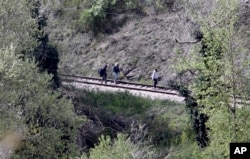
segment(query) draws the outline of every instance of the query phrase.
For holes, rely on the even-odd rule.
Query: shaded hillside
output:
[[[238,4],[238,0],[74,0],[26,0],[16,1],[0,0],[1,31],[0,54],[0,89],[2,93],[0,97],[1,104],[0,111],[0,158],[13,152],[13,158],[48,158],[52,159],[61,158],[115,158],[138,159],[167,158],[171,159],[186,158],[229,158],[229,143],[236,142],[250,142],[249,81],[249,39],[250,11],[248,3]],[[55,90],[50,90],[51,78],[57,81],[57,73],[67,73],[91,76],[97,76],[97,69],[105,63],[109,63],[109,77],[111,77],[111,67],[114,62],[119,62],[127,79],[147,83],[152,82],[149,78],[152,69],[158,68],[163,80],[159,84],[166,84],[168,80],[172,78],[168,85],[179,91],[185,98],[185,104],[139,98],[126,92],[105,93],[79,90],[72,87],[59,87]],[[186,83],[182,81],[188,77],[186,72],[191,73],[193,79]],[[179,72],[175,73],[174,65],[178,66]],[[53,73],[53,77],[46,73]]]
[[[176,44],[175,38],[184,41],[192,41],[196,38],[192,35],[195,24],[190,19],[185,16],[185,11],[182,5],[169,7],[157,14],[153,7],[144,8],[143,14],[131,11],[114,16],[112,19],[116,23],[122,23],[122,26],[113,27],[114,33],[110,34],[101,33],[94,37],[92,33],[76,31],[72,25],[73,21],[66,19],[62,19],[66,13],[60,16],[52,11],[48,14],[48,25],[46,29],[50,37],[51,43],[56,46],[61,54],[60,70],[69,73],[93,76],[97,76],[97,69],[106,62],[111,66],[117,61],[122,67],[124,72],[129,79],[139,79],[144,80],[149,78],[151,71],[155,68],[159,68],[164,80],[173,75],[173,71],[171,68],[171,57],[175,54],[173,50]],[[191,48],[187,45],[184,49],[187,51]]]
[[[211,8],[211,3],[207,2],[202,3],[198,1],[183,3],[187,1],[171,1],[171,5],[167,3],[158,9],[155,5],[147,5],[141,8],[136,11],[132,10],[125,10],[124,12],[110,13],[108,32],[100,33],[95,36],[90,32],[81,30],[82,26],[76,26],[81,12],[84,8],[83,4],[78,4],[78,7],[74,6],[52,5],[54,6],[44,6],[42,14],[46,15],[48,19],[48,24],[45,31],[49,34],[51,44],[56,47],[60,53],[60,57],[59,72],[92,76],[97,76],[97,69],[103,65],[103,63],[108,63],[110,72],[112,66],[115,62],[119,62],[123,69],[123,73],[126,75],[127,79],[136,80],[147,81],[150,77],[151,72],[154,68],[158,68],[163,79],[162,84],[176,75],[172,66],[175,64],[174,60],[175,48],[180,47],[186,54],[191,48],[194,43],[184,43],[180,45],[176,42],[191,42],[196,41],[199,34],[199,26],[190,16],[192,13],[205,15]],[[247,29],[249,26],[249,12],[241,15],[239,26],[242,29]],[[244,12],[249,9],[246,7],[242,7]]]

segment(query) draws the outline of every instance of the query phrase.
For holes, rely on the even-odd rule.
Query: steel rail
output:
[[[168,89],[167,87],[164,87],[158,86],[156,90],[154,90],[152,85],[142,84],[132,82],[122,81],[120,80],[116,82],[119,84],[103,84],[99,82],[101,82],[101,78],[90,77],[86,77],[77,75],[71,75],[61,74],[57,74],[60,76],[65,77],[67,78],[62,78],[63,81],[70,82],[74,82],[87,84],[94,85],[105,86],[109,87],[125,89],[132,90],[148,92],[165,94],[178,96],[182,96],[180,94],[172,92],[168,92],[172,89]],[[136,86],[145,87],[149,89],[137,88],[132,86]],[[115,83],[113,81],[113,80],[108,79],[107,82]],[[98,82],[91,82],[86,80],[91,80],[96,81]],[[128,86],[123,86],[125,85],[130,85]],[[78,80],[81,79],[83,80]]]
[[[57,74],[60,76],[71,77],[85,79],[93,80],[97,80],[101,81],[101,78],[91,77],[82,76],[78,75],[64,74]],[[118,83],[125,84],[135,85],[137,86],[148,87],[153,88],[153,86],[148,84],[143,84],[132,82],[127,81],[117,80]],[[172,90],[170,88],[162,86],[157,86],[158,89]],[[108,82],[113,82],[113,80],[107,79]]]
[[[104,86],[114,88],[119,88],[123,89],[139,91],[144,92],[149,92],[162,94],[175,96],[184,97],[179,94],[180,93],[168,92],[171,91],[177,91],[166,87],[156,87],[159,89],[154,90],[152,85],[142,84],[131,82],[123,81],[119,80],[118,82],[117,80],[118,84],[102,84],[101,81],[103,79],[94,77],[88,77],[76,75],[62,74],[57,74],[62,77],[67,77],[65,78],[60,78],[64,81],[69,82],[83,83],[84,84],[93,85]],[[250,103],[250,100],[246,101],[243,102],[239,100],[241,98],[237,98],[236,104],[243,104]],[[114,81],[109,79],[108,78],[107,82],[114,83]],[[139,88],[134,86],[137,86],[144,87],[144,88]],[[94,81],[96,82],[87,81],[90,80]],[[144,89],[146,87],[148,89]],[[79,80],[80,79],[82,80]]]

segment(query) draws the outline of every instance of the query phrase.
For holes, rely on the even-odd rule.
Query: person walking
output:
[[[116,84],[117,84],[117,80],[120,72],[119,64],[117,63],[116,62],[113,68],[114,82]]]
[[[158,71],[159,70],[155,69],[152,74],[151,77],[153,81],[153,86],[155,90],[156,88],[156,84],[157,86],[159,76],[158,75]]]
[[[106,85],[107,83],[107,64],[105,64],[103,68],[102,68],[100,72],[100,76],[102,77],[101,83],[103,84],[104,81]]]

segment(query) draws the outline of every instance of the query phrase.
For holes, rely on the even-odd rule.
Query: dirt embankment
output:
[[[117,26],[113,25],[110,29],[114,30],[108,34],[101,33],[94,37],[91,33],[78,31],[73,27],[74,19],[64,19],[65,17],[59,15],[51,12],[47,14],[47,24],[46,31],[49,35],[50,43],[56,47],[60,55],[59,72],[92,76],[97,76],[97,70],[105,63],[109,64],[109,76],[111,76],[112,65],[118,61],[123,69],[123,72],[129,80],[139,80],[142,82],[147,82],[153,69],[157,67],[162,78],[161,84],[163,84],[167,81],[175,76],[175,71],[173,68],[175,65],[175,48],[179,47],[187,54],[194,44],[192,43],[184,43],[180,46],[177,42],[191,42],[196,40],[196,34],[199,29],[198,24],[192,20],[190,14],[191,10],[185,4],[176,1],[174,5],[167,9],[157,13],[152,11],[153,7],[144,9],[144,14],[140,14],[133,12],[126,12],[115,15],[112,19]],[[208,1],[204,1],[204,3],[193,1],[189,5],[198,10],[197,13],[206,14],[211,7],[211,3]],[[249,25],[249,12],[241,15],[239,23],[241,28],[246,29]],[[246,11],[250,8],[245,7],[242,11]],[[68,12],[66,9],[64,15]]]
[[[77,74],[93,76],[97,76],[97,69],[105,63],[109,63],[109,70],[111,71],[112,66],[115,62],[119,62],[124,72],[129,80],[139,80],[143,81],[148,80],[153,69],[158,68],[164,82],[165,81],[175,75],[172,66],[174,63],[173,58],[176,45],[176,39],[182,41],[193,41],[194,39],[193,33],[196,28],[196,24],[191,21],[185,14],[185,9],[181,6],[176,5],[169,9],[160,13],[154,13],[148,8],[143,15],[130,12],[121,14],[114,17],[113,20],[122,25],[113,28],[115,31],[111,34],[100,34],[95,37],[90,33],[77,32],[70,24],[70,20],[61,20],[63,18],[51,13],[48,16],[46,31],[49,35],[50,41],[58,50],[60,54],[60,60],[59,71],[67,72],[73,74]],[[190,45],[187,45],[183,48],[186,53],[190,49]]]

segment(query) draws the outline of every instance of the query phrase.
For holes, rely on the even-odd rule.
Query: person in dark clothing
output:
[[[106,85],[107,83],[107,64],[105,64],[103,68],[101,70],[101,75],[102,79],[101,83],[105,82]]]
[[[113,68],[114,82],[116,85],[117,81],[120,71],[119,65],[117,62]]]

